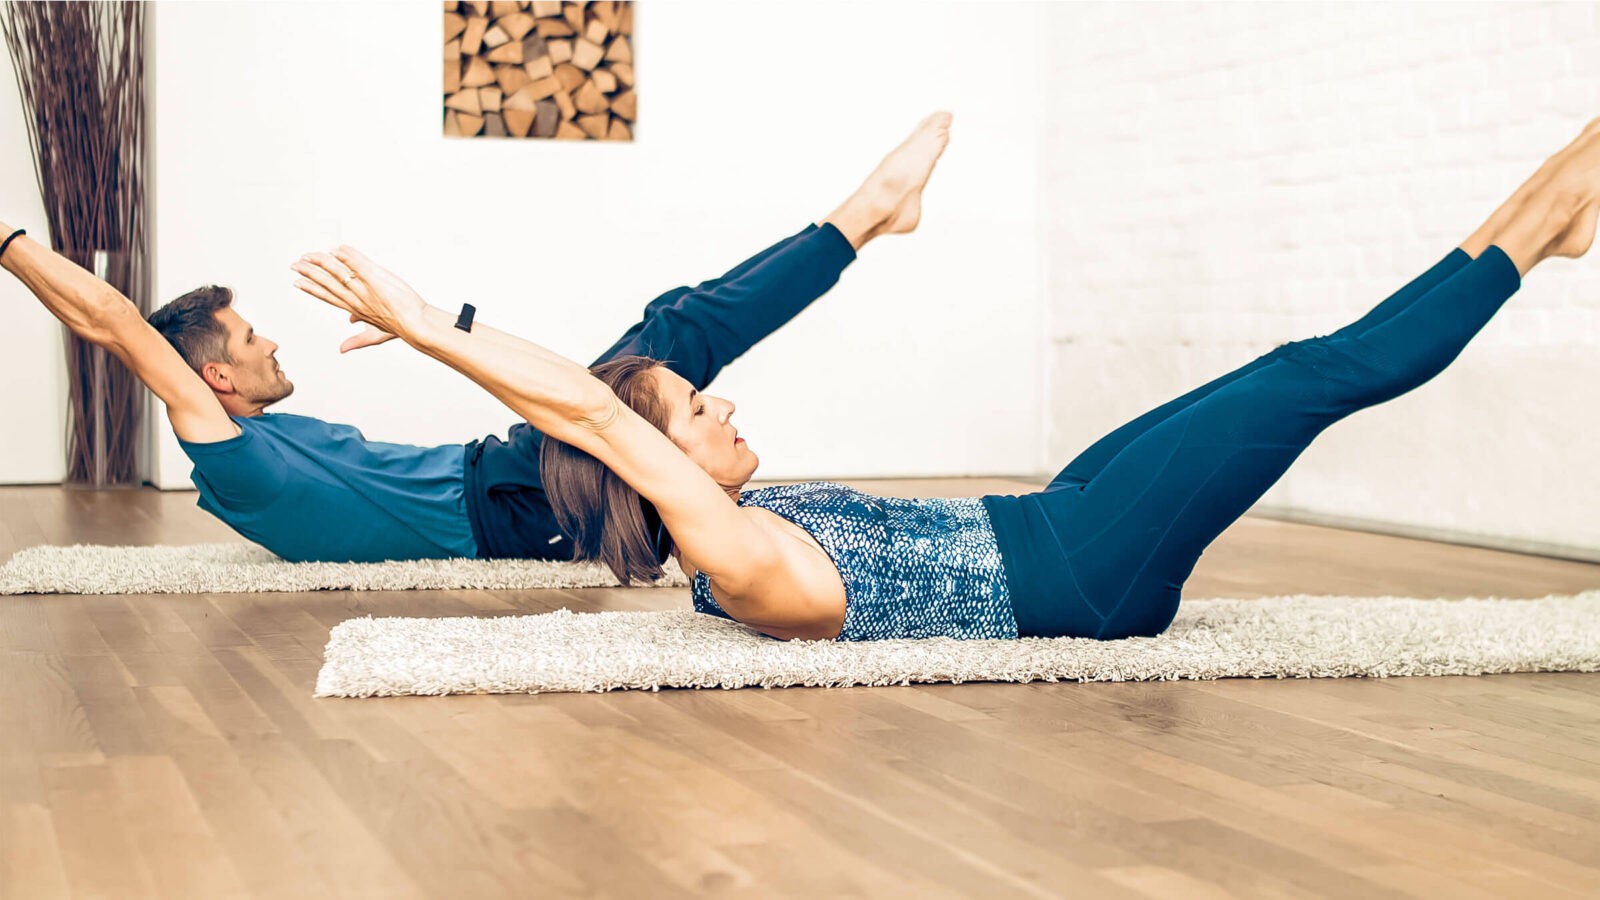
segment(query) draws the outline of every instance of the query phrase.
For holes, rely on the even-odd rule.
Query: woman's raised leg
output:
[[[1521,284],[1521,277],[1548,256],[1580,256],[1593,240],[1600,181],[1600,148],[1576,154],[1529,193],[1480,255],[1393,315],[1324,337],[1299,342],[1170,415],[1133,439],[1079,490],[1058,490],[1017,498],[1030,533],[1048,533],[1050,541],[1036,543],[1051,568],[1058,604],[1024,603],[1018,605],[1019,628],[1026,634],[1072,633],[1106,639],[1159,633],[1171,623],[1184,581],[1206,547],[1272,486],[1319,433],[1345,416],[1413,390],[1446,368]]]
[[[1584,192],[1585,176],[1593,173],[1600,148],[1600,118],[1592,119],[1572,142],[1550,157],[1467,238],[1440,261],[1357,320],[1327,337],[1364,333],[1396,315],[1479,255],[1495,242],[1517,263],[1519,274],[1525,274],[1537,260],[1549,255],[1581,257],[1594,237],[1596,220],[1594,203]],[[1248,363],[1143,414],[1107,434],[1079,454],[1051,480],[1046,490],[1078,489],[1089,482],[1121,450],[1152,427],[1219,388],[1267,364],[1298,341],[1280,346]],[[1549,248],[1539,244],[1552,239],[1540,236],[1544,219],[1551,217],[1567,223]],[[1553,204],[1552,197],[1563,193],[1585,199],[1590,207],[1580,214],[1572,215],[1571,202]],[[1531,200],[1539,209],[1526,208]]]

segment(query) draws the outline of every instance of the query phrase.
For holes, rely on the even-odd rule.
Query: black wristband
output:
[[[469,303],[464,303],[461,311],[453,327],[466,332],[470,332],[475,312],[475,307]]]
[[[16,238],[26,234],[26,229],[19,228],[8,236],[3,242],[0,242],[0,257],[3,257],[5,251]]]

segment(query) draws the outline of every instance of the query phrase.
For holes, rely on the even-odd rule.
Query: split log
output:
[[[574,45],[572,63],[581,69],[588,70],[592,69],[600,62],[607,51],[600,46],[582,38],[578,38]]]
[[[483,39],[488,27],[489,21],[485,16],[473,16],[468,18],[462,36],[462,43],[461,48],[464,55],[475,55],[479,53]]]
[[[609,104],[605,96],[592,81],[585,81],[573,96],[573,100],[577,110],[584,113],[593,114],[603,113],[609,108]]]
[[[576,33],[565,20],[558,18],[554,19],[537,19],[535,26],[536,33],[545,38],[571,36]]]
[[[547,98],[565,88],[559,78],[552,76],[531,83],[529,87],[533,92],[533,99],[540,100]]]
[[[503,65],[495,67],[496,78],[503,95],[510,95],[519,90],[533,79],[523,67]]]
[[[525,12],[517,12],[498,19],[496,25],[505,31],[512,41],[521,41],[525,35],[535,27],[535,20],[533,16]]]
[[[595,0],[591,2],[559,2],[555,0],[447,0],[443,3],[445,134],[609,140],[632,140],[638,114],[631,40],[634,4],[628,0]]]
[[[569,93],[565,91],[558,91],[551,96],[558,106],[562,120],[570,120],[576,115],[576,107]]]
[[[578,116],[576,123],[586,134],[595,139],[604,139],[608,129],[610,116],[603,114]]]
[[[524,137],[528,136],[535,117],[535,110],[525,110],[505,109],[502,114],[509,133],[516,137]]]
[[[500,46],[490,51],[486,57],[490,62],[518,65],[524,61],[524,46],[518,42],[512,42],[508,40]]]
[[[554,76],[559,82],[562,90],[570,92],[574,91],[586,81],[587,77],[582,70],[571,64],[563,64],[555,67]]]
[[[552,77],[531,82],[522,88],[515,94],[504,99],[503,104],[506,108],[530,110],[536,108],[536,103],[549,97],[561,89],[560,83]]]
[[[445,108],[476,115],[482,112],[482,106],[478,91],[474,89],[464,89],[445,99]]]
[[[561,120],[557,106],[553,101],[543,100],[538,103],[535,121],[533,127],[533,137],[554,137]]]
[[[548,55],[545,55],[524,63],[523,70],[529,78],[535,80],[551,76],[553,72],[553,66]]]
[[[495,82],[495,76],[491,64],[484,58],[480,56],[474,56],[469,62],[466,70],[461,79],[461,86],[466,87],[480,87]]]
[[[611,99],[610,106],[612,112],[630,122],[637,122],[637,98],[635,92],[630,89],[617,95]]]
[[[522,61],[527,62],[548,56],[548,50],[545,40],[536,34],[529,34],[524,36],[521,43],[523,53]]]

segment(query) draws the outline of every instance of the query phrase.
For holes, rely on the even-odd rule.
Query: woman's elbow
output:
[[[622,402],[618,396],[603,383],[596,380],[593,388],[575,401],[572,419],[575,424],[595,433],[604,433],[613,427],[622,417]]]

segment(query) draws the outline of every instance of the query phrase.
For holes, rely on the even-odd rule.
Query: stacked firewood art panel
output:
[[[444,0],[443,7],[444,81],[444,135],[451,136],[531,137],[582,140],[632,140],[637,114],[633,61],[633,2],[577,2],[510,0],[487,2]]]

